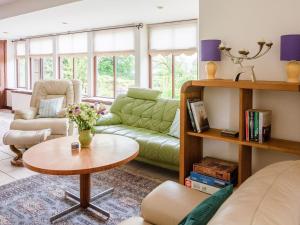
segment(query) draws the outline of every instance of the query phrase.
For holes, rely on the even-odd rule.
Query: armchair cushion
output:
[[[62,108],[62,106],[64,98],[63,97],[61,98],[45,99],[41,99],[40,101],[39,108],[39,118],[53,118],[58,117],[58,113]]]
[[[121,119],[117,114],[111,113],[109,113],[103,116],[97,121],[96,126],[112,125],[116,125],[121,123]]]
[[[61,135],[65,136],[69,134],[68,133],[69,123],[67,118],[38,118],[36,119],[29,120],[19,119],[15,120],[11,123],[10,128],[10,129],[14,130],[18,130],[29,131],[47,129],[51,129],[51,135]]]
[[[15,116],[14,119],[19,119],[30,120],[35,118],[37,114],[37,108],[31,107],[31,108],[23,110],[15,110],[14,112]]]

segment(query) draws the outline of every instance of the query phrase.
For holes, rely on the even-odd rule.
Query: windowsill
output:
[[[82,100],[84,102],[94,103],[98,102],[106,105],[112,105],[112,103],[113,103],[115,99],[108,98],[94,97],[83,97]]]
[[[83,96],[82,99],[83,102],[95,103],[97,102],[102,103],[106,105],[112,105],[112,104],[114,101],[115,100],[111,98],[95,97],[91,97]],[[32,95],[32,90],[30,90],[19,88],[13,89],[15,88],[6,88],[6,90],[8,90],[12,92],[13,93],[24,94],[28,95]]]

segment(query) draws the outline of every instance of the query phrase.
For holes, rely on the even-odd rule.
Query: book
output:
[[[204,105],[203,101],[197,100],[193,101],[189,101],[194,120],[196,127],[198,133],[199,131],[199,133],[209,129],[209,124],[208,119]]]
[[[246,128],[245,128],[246,130],[245,134],[246,132],[246,141],[247,141],[251,140],[249,138],[249,112],[247,111],[245,111],[245,116]]]
[[[271,126],[272,114],[271,110],[259,110],[259,136],[258,141],[261,143],[265,142],[269,140],[271,136]]]
[[[236,185],[237,183],[237,179],[232,180],[231,182],[222,180],[212,177],[205,175],[192,171],[191,170],[190,175],[191,180],[193,180],[202,183],[216,187],[222,188],[230,184]]]
[[[221,189],[221,188],[216,187],[212,186],[206,184],[191,180],[190,177],[187,177],[185,180],[185,185],[186,187],[201,191],[202,192],[212,195],[210,194],[213,194]]]
[[[258,142],[259,136],[259,112],[257,111],[252,112],[254,113],[254,141]]]
[[[249,115],[249,133],[250,135],[249,140],[252,141],[254,140],[254,116],[253,111],[248,110],[250,111],[248,111]]]
[[[252,109],[245,111],[246,134],[245,134],[247,142],[248,141],[253,141],[261,143],[269,140],[271,136],[271,120],[272,114],[271,110]]]
[[[190,119],[191,124],[194,132],[197,132],[197,128],[196,127],[195,122],[191,108],[190,103],[191,100],[189,99],[187,99],[187,107]]]
[[[238,164],[236,163],[223,160],[210,157],[205,157],[201,162],[193,164],[193,171],[199,173],[213,177],[230,182],[231,181],[235,179],[237,179],[238,169]]]

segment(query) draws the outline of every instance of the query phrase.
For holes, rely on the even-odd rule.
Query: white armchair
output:
[[[63,136],[71,135],[73,131],[73,126],[70,126],[68,120],[65,116],[65,109],[68,104],[80,103],[81,99],[81,86],[80,81],[76,80],[45,80],[43,81],[37,81],[34,86],[30,104],[30,109],[22,110],[15,110],[15,116],[14,121],[11,123],[10,128],[12,130],[21,130],[25,131],[34,130],[51,129],[51,134],[48,139],[51,139]],[[37,118],[39,105],[41,99],[46,99],[57,98],[59,97],[64,97],[63,108],[59,114],[59,118]]]

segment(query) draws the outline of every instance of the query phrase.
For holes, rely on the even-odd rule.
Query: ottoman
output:
[[[11,162],[12,165],[17,166],[23,166],[22,158],[23,154],[23,152],[32,146],[40,143],[46,140],[51,134],[51,129],[42,129],[44,130],[28,131],[14,130],[10,130],[5,133],[3,137],[3,142],[5,145],[9,145],[11,150],[16,154],[16,156]]]

